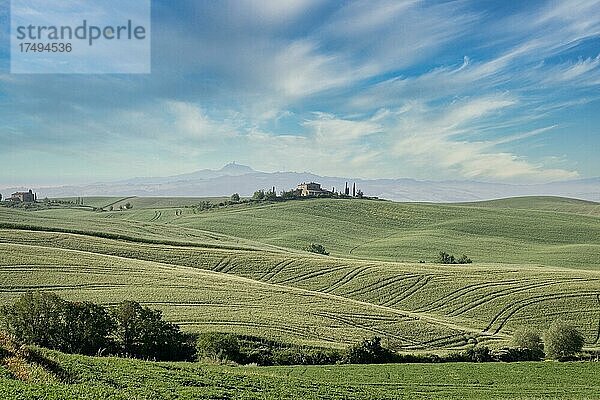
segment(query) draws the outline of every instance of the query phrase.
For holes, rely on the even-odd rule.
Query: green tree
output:
[[[93,355],[105,350],[110,350],[114,347],[110,336],[115,327],[115,322],[105,307],[89,302],[65,302],[65,306],[63,311],[64,319],[68,326],[63,331],[60,349],[66,352],[82,354]]]
[[[32,344],[55,349],[60,349],[60,336],[65,328],[65,325],[62,319],[62,311],[65,305],[63,300],[58,296],[54,294],[35,292],[29,292],[20,296],[12,305],[4,306],[1,311],[3,328],[20,342],[28,344]]]
[[[239,362],[241,359],[240,346],[236,336],[230,334],[211,332],[207,333],[204,333],[199,336],[197,342],[197,352],[199,357],[222,361],[230,361]]]
[[[269,191],[265,193],[264,198],[266,200],[268,200],[272,201],[277,199],[277,194],[275,193],[277,192]]]
[[[230,200],[234,202],[239,202],[240,200],[240,195],[238,193],[234,193],[233,195],[232,193]]]
[[[324,246],[320,244],[312,243],[304,249],[306,251],[319,254],[325,255],[329,255],[330,253],[326,251],[325,247]]]
[[[514,331],[511,342],[511,345],[517,348],[531,350],[543,354],[544,345],[541,336],[537,330],[530,328],[526,327],[522,327]]]
[[[265,191],[261,189],[255,192],[254,193],[252,199],[255,200],[263,200],[265,197]]]
[[[456,260],[456,263],[459,264],[471,264],[472,262],[472,260],[464,254]]]
[[[362,341],[346,349],[343,359],[344,362],[352,364],[384,363],[393,361],[395,357],[394,353],[388,349],[382,346],[380,337],[373,337],[371,338],[362,340]]]
[[[79,303],[66,301],[54,294],[46,293],[30,292],[22,295],[14,304],[3,307],[1,314],[4,329],[22,343],[33,344],[66,352],[92,355],[111,347],[110,334],[114,327],[114,322],[104,307],[87,302]]]
[[[124,301],[111,311],[117,323],[115,338],[121,352],[134,357],[145,358],[153,358],[159,360],[174,360],[191,359],[195,352],[192,337],[181,332],[178,326],[162,320],[162,312],[145,307],[134,301]]]
[[[549,328],[544,336],[545,348],[546,356],[553,359],[560,360],[569,358],[581,351],[584,344],[584,337],[575,327],[565,322],[555,321]]]
[[[457,262],[456,261],[453,255],[451,255],[445,252],[440,252],[438,256],[437,262],[443,264],[454,264]]]

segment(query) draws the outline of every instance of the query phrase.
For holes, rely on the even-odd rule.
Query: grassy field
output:
[[[314,367],[246,367],[212,366],[188,363],[159,363],[113,358],[97,358],[67,355],[55,352],[41,351],[47,358],[56,363],[53,369],[59,371],[63,379],[53,378],[52,374],[46,374],[41,382],[33,376],[28,383],[12,379],[9,371],[0,365],[0,397],[8,399],[26,398],[61,399],[311,399],[405,399],[413,398],[436,399],[538,399],[545,398],[600,399],[599,363],[554,363],[471,364],[467,363],[437,364],[368,365],[360,366],[347,365]]]
[[[166,318],[191,332],[219,331],[266,337],[283,342],[340,349],[365,337],[381,336],[387,346],[402,351],[450,351],[478,342],[494,347],[503,346],[517,327],[530,326],[543,330],[556,319],[572,322],[584,335],[586,349],[600,349],[600,217],[595,203],[549,198],[518,199],[459,205],[414,204],[351,200],[318,200],[232,206],[202,212],[188,206],[191,199],[137,199],[132,210],[101,213],[69,208],[33,211],[0,208],[0,305],[31,289],[55,292],[66,298],[112,304],[129,298],[163,311]],[[480,366],[488,378],[475,382],[466,365],[396,366],[373,367],[364,377],[352,367],[271,369],[206,367],[210,382],[198,398],[216,393],[231,383],[213,380],[224,374],[242,386],[249,381],[248,394],[260,387],[275,399],[279,390],[295,385],[309,393],[335,387],[332,398],[358,398],[368,391],[378,398],[396,398],[414,390],[425,396],[445,395],[463,399],[464,392],[499,398],[517,393],[534,398],[546,393],[561,398],[560,379],[579,379],[575,376],[557,377],[548,371],[548,382],[527,386],[526,380],[509,383],[512,372],[526,376],[539,368],[550,371],[559,364],[513,364],[499,368]],[[454,374],[466,389],[447,383],[401,383],[413,374],[431,375],[441,374]],[[471,256],[475,262],[467,265],[441,265],[430,262],[440,250]],[[324,244],[333,254],[325,257],[301,250],[312,241]],[[183,376],[201,367],[180,364],[171,367]],[[573,394],[589,398],[589,391],[573,381]],[[27,390],[12,380],[6,390]],[[167,387],[187,393],[174,379]],[[504,382],[497,391],[485,382]],[[163,368],[150,363],[151,375]],[[110,392],[112,388],[99,386],[93,388]],[[66,390],[83,390],[75,384]],[[101,198],[99,202],[125,200]]]
[[[572,321],[584,333],[587,347],[598,348],[600,336],[600,286],[599,257],[600,220],[580,207],[595,207],[594,203],[577,204],[577,213],[506,208],[506,199],[498,209],[476,205],[429,205],[382,202],[317,200],[267,205],[233,207],[201,212],[178,213],[178,207],[99,213],[67,209],[32,212],[0,209],[1,301],[5,302],[30,289],[52,290],[72,299],[92,299],[106,304],[129,298],[164,309],[166,317],[192,331],[216,330],[267,336],[285,341],[340,347],[373,333],[382,336],[393,347],[404,350],[461,348],[474,339],[501,344],[515,328],[527,324],[544,330],[553,319]],[[355,252],[367,247],[371,253],[389,241],[391,246],[402,246],[391,236],[382,241],[372,238],[394,229],[404,232],[396,237],[411,237],[433,255],[436,248],[449,250],[444,231],[452,232],[465,248],[477,249],[475,237],[483,243],[530,242],[520,246],[522,256],[508,248],[497,253],[504,261],[480,262],[472,251],[466,251],[477,263],[464,266],[451,266],[427,263],[379,261],[376,256],[345,256],[339,251],[328,257],[302,252],[299,244],[319,241],[334,250],[354,243]],[[546,254],[561,254],[546,265],[531,260],[533,245],[543,247]],[[289,241],[271,240],[280,231],[292,236]],[[531,199],[531,208],[539,201],[547,208],[549,199]],[[413,236],[417,226],[430,226],[419,236]],[[436,225],[440,243],[430,242]],[[358,237],[345,234],[349,225]],[[477,223],[489,227],[485,233],[479,229]],[[365,239],[365,232],[371,232],[372,243]],[[490,249],[483,246],[484,254],[491,258]],[[459,229],[475,233],[458,235]],[[558,199],[558,206],[564,207],[565,200]],[[330,246],[325,237],[335,237]],[[326,217],[336,221],[325,224]],[[508,212],[511,218],[499,218]]]
[[[338,200],[317,200],[258,206],[233,207],[199,213],[162,214],[158,220],[163,223],[233,235],[269,244],[297,249],[301,249],[311,242],[322,243],[333,255],[376,260],[416,262],[421,260],[430,261],[442,250],[457,254],[465,253],[479,262],[544,264],[563,267],[587,269],[600,267],[600,217],[596,214],[599,206],[594,203],[576,204],[575,212],[559,212],[548,209],[548,198],[529,199],[530,209],[510,208],[510,201],[500,202],[500,207],[494,208],[490,204],[454,205],[414,204],[368,201]],[[133,219],[142,222],[157,220],[153,210],[134,211],[129,214],[119,214],[110,218]],[[557,207],[564,207],[564,201],[559,199]],[[523,204],[525,200],[517,199],[515,204]]]

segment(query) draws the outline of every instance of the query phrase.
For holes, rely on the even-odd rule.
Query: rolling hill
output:
[[[270,204],[234,206],[204,211],[177,205],[177,199],[135,199],[134,210],[97,213],[81,209],[58,209],[30,212],[0,208],[0,300],[5,303],[27,290],[51,290],[71,299],[91,299],[107,305],[129,298],[162,309],[169,320],[178,322],[188,331],[223,331],[265,336],[282,341],[339,348],[369,335],[381,335],[391,347],[406,351],[457,349],[475,341],[501,345],[513,330],[524,324],[542,329],[557,318],[575,323],[585,336],[587,348],[598,347],[600,336],[600,252],[600,219],[595,213],[597,204],[545,198],[480,204],[446,205],[393,203],[362,200],[312,200]],[[471,265],[441,265],[430,262],[439,250],[469,254],[476,262]],[[328,257],[304,252],[301,248],[310,242],[322,242],[333,254]]]

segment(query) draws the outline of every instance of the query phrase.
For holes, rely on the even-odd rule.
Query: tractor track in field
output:
[[[418,278],[416,282],[412,285],[398,298],[394,298],[387,302],[382,304],[387,307],[392,307],[405,300],[411,297],[421,289],[427,285],[432,278],[431,276],[425,276],[423,275]]]
[[[597,345],[600,340],[600,317],[599,319],[597,333],[596,337],[593,343]],[[596,298],[598,302],[599,308],[600,306],[600,294],[598,294],[597,293]]]
[[[348,283],[357,276],[368,270],[374,268],[369,266],[365,266],[363,267],[359,267],[351,268],[351,270],[340,279],[332,284],[325,290],[322,292],[330,293]]]
[[[488,325],[482,332],[489,332],[497,321],[501,320],[492,334],[498,334],[513,315],[524,308],[531,305],[551,300],[558,300],[567,298],[571,298],[593,296],[597,296],[597,292],[586,292],[582,293],[558,293],[536,296],[514,302],[506,306],[494,316]]]
[[[330,268],[325,269],[325,268],[314,271],[309,272],[287,278],[282,281],[273,282],[282,285],[286,283],[298,283],[306,280],[311,279],[318,277],[338,271],[342,269],[348,268],[348,266],[340,266],[336,267]]]
[[[151,222],[158,221],[162,216],[162,211],[160,211],[156,210],[155,212],[154,210],[154,216],[148,221]]]
[[[389,277],[362,287],[362,288],[357,289],[344,293],[344,296],[358,296],[366,293],[371,291],[380,290],[401,281],[409,279],[420,276],[416,274],[407,274],[409,273],[399,276],[395,276]]]
[[[465,335],[461,333],[457,334],[448,335],[441,337],[425,341],[420,343],[419,347],[428,347],[433,346],[442,347],[446,347],[451,344],[467,344],[467,340],[465,339]]]
[[[273,266],[269,268],[267,272],[261,276],[258,280],[264,282],[270,282],[274,276],[280,273],[295,262],[293,259],[285,259],[278,262]]]
[[[520,286],[515,288],[508,288],[486,294],[477,300],[461,305],[456,309],[446,314],[447,315],[452,317],[461,315],[473,309],[502,297],[508,296],[530,290],[557,285],[569,283],[575,280],[582,282],[598,281],[598,279],[573,278],[569,280],[554,281],[550,280],[524,286]]]
[[[331,314],[326,312],[318,312],[313,315],[318,315],[322,317],[331,319],[353,327],[367,331],[385,337],[390,337],[401,341],[405,343],[410,343],[414,345],[420,345],[420,342],[414,340],[407,337],[402,336],[389,332],[369,326],[353,321],[349,318],[343,317],[335,314]]]
[[[449,301],[455,300],[467,294],[472,290],[476,290],[487,287],[494,286],[500,286],[505,285],[516,284],[523,281],[522,280],[518,280],[508,280],[497,282],[483,282],[466,285],[456,289],[446,294],[442,297],[437,299],[430,303],[420,307],[415,310],[417,312],[429,312],[434,311],[446,306]]]

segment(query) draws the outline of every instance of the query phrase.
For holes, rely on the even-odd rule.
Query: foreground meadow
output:
[[[29,382],[12,379],[6,369],[0,366],[0,398],[11,399],[148,399],[369,399],[437,398],[458,399],[538,399],[545,398],[600,399],[600,363],[502,363],[474,364],[468,363],[361,365],[274,367],[239,367],[202,365],[197,363],[159,363],[125,359],[76,356],[42,350],[42,354],[56,362],[53,372],[33,374]]]

